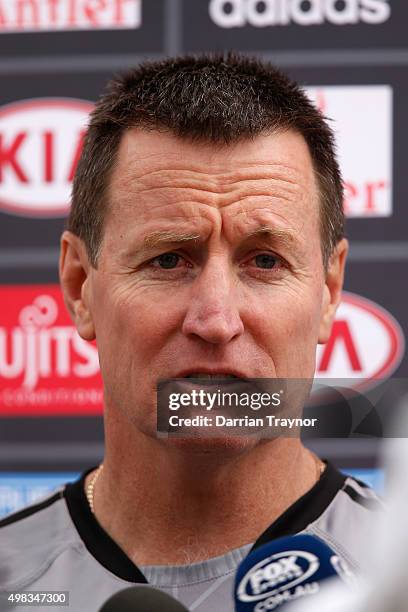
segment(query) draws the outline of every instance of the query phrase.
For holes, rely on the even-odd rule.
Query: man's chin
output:
[[[254,435],[248,436],[233,436],[229,435],[221,436],[207,436],[182,435],[178,436],[171,436],[162,440],[168,447],[192,454],[221,455],[225,457],[231,455],[236,455],[249,450],[255,446],[260,442],[260,438]]]

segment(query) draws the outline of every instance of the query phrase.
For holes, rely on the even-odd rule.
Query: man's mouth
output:
[[[222,373],[214,373],[210,374],[201,372],[194,372],[184,377],[186,378],[190,378],[208,380],[231,379],[237,379],[238,377],[234,375],[230,374]]]

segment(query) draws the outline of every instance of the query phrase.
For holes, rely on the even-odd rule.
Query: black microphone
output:
[[[116,593],[105,602],[98,612],[188,612],[188,610],[179,602],[169,595],[163,592],[148,586],[136,586],[127,588]]]
[[[235,612],[268,612],[272,610],[277,610],[288,603],[303,597],[316,595],[320,590],[320,584],[328,578],[341,577],[345,582],[352,583],[354,577],[346,565],[328,545],[317,537],[305,534],[280,538],[259,547],[250,553],[242,562],[238,568],[235,583]]]

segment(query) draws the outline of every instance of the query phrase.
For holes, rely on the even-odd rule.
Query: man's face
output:
[[[314,375],[316,343],[326,340],[332,316],[327,313],[330,294],[322,262],[317,188],[309,152],[304,138],[293,132],[268,135],[231,145],[196,144],[169,134],[133,129],[123,136],[109,188],[110,209],[107,216],[97,269],[89,268],[82,294],[92,330],[84,332],[79,321],[78,330],[88,339],[96,335],[108,409],[119,410],[142,431],[153,433],[155,429],[155,399],[157,379],[182,377],[199,373],[230,374],[247,378],[308,378]]]

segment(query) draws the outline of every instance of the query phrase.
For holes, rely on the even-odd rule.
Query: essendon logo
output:
[[[0,33],[39,31],[121,29],[138,28],[141,24],[141,0],[0,0]]]
[[[73,99],[46,98],[13,103],[0,108],[0,207],[14,213],[32,216],[60,216],[68,213],[71,185],[80,155],[89,113],[94,106],[89,102]]]
[[[368,299],[349,293],[344,293],[333,327],[332,334],[327,344],[318,346],[316,375],[317,379],[356,379],[356,386],[363,384],[367,386],[375,385],[377,380],[389,377],[397,368],[401,361],[404,354],[404,337],[400,326],[393,316],[384,309]]]
[[[31,286],[23,287],[5,286],[0,289],[2,312],[0,324],[0,414],[16,415],[21,414],[99,414],[102,409],[102,384],[100,379],[98,353],[95,345],[81,339],[69,318],[58,286]]]

